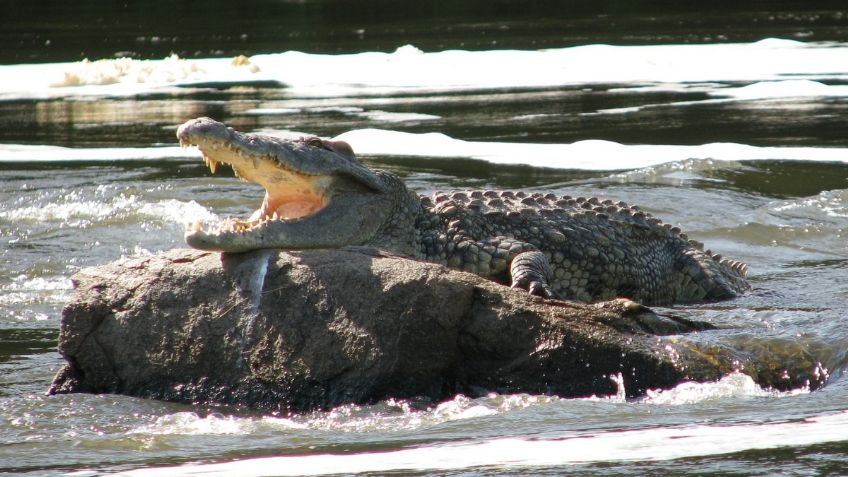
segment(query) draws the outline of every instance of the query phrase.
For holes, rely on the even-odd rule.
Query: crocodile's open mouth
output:
[[[224,221],[220,229],[210,233],[231,232],[245,232],[266,224],[271,221],[291,222],[311,216],[326,207],[329,201],[328,190],[332,179],[330,175],[310,174],[289,169],[272,157],[264,157],[225,142],[211,141],[207,139],[198,147],[203,155],[203,159],[212,173],[216,173],[221,163],[231,166],[236,176],[244,180],[262,185],[266,193],[262,205],[248,219],[229,218]],[[329,147],[335,146],[343,148],[343,145],[313,137],[294,140],[314,147],[327,142]],[[191,232],[203,231],[200,223],[194,223],[188,227]],[[190,138],[181,138],[180,142],[183,147],[192,146]]]
[[[362,224],[377,223],[371,215],[360,216],[351,212],[381,198],[384,187],[379,175],[362,166],[356,158],[350,145],[342,141],[323,139],[313,136],[286,139],[262,134],[241,133],[220,122],[205,117],[188,120],[177,129],[177,136],[182,147],[197,145],[209,169],[215,173],[221,164],[231,166],[236,176],[265,188],[265,197],[260,207],[248,218],[226,219],[220,227],[205,231],[199,223],[189,225],[184,236],[187,244],[197,249],[234,252],[265,248],[316,248],[335,245],[341,241],[339,229],[350,235],[358,235]]]
[[[282,167],[275,161],[264,158],[251,157],[237,150],[217,149],[208,152],[205,147],[199,147],[204,161],[214,175],[221,163],[231,166],[236,177],[261,185],[265,190],[265,198],[259,208],[247,219],[227,218],[221,226],[221,231],[240,232],[253,229],[272,220],[288,222],[305,218],[326,207],[328,199],[326,194],[331,177],[322,175],[306,175]],[[196,231],[202,227],[196,223],[191,227]]]

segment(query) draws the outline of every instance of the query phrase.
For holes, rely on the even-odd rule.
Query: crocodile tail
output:
[[[721,258],[718,256],[720,265],[728,269],[728,273],[733,274],[743,279],[747,278],[748,270],[748,266],[746,263],[734,260]]]
[[[683,252],[683,256],[678,266],[679,275],[679,285],[678,302],[713,301],[731,299],[750,289],[746,278],[748,270],[746,263],[724,258],[720,255],[711,253],[709,250],[703,251],[698,248],[692,248]]]

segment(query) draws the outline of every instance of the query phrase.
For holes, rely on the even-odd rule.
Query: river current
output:
[[[0,475],[511,475],[848,475],[848,397],[845,313],[848,287],[848,12],[824,2],[777,10],[689,11],[651,7],[566,9],[544,1],[522,9],[509,2],[459,2],[444,11],[409,5],[390,15],[377,7],[344,15],[342,1],[268,2],[253,0],[241,11],[224,2],[210,2],[233,20],[223,27],[212,12],[196,18],[178,8],[181,27],[160,1],[149,8],[93,15],[106,2],[82,2],[74,13],[58,3],[36,13],[23,5],[0,54]],[[748,262],[753,292],[728,302],[674,308],[674,313],[723,326],[698,339],[779,349],[786,342],[799,343],[815,358],[814,372],[828,377],[823,389],[764,390],[741,370],[713,383],[686,383],[630,401],[623,394],[569,399],[538,395],[461,396],[428,406],[397,400],[296,415],[266,414],[225,407],[183,405],[111,395],[44,395],[62,360],[56,350],[62,308],[73,292],[72,275],[81,268],[181,247],[185,224],[249,215],[261,202],[262,188],[237,180],[227,168],[211,176],[196,150],[179,148],[174,134],[180,122],[206,115],[245,131],[284,135],[299,131],[346,139],[369,166],[394,171],[419,193],[468,188],[516,189],[610,198],[637,204],[725,256]]]

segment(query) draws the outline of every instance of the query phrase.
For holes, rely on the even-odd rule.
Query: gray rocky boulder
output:
[[[612,394],[618,389],[612,377],[622,376],[627,394],[634,397],[651,388],[666,388],[688,379],[715,380],[747,358],[746,368],[763,384],[791,388],[806,377],[811,358],[799,350],[790,361],[760,365],[756,357],[743,357],[716,344],[704,349],[681,337],[688,333],[710,329],[710,325],[662,315],[626,300],[587,305],[547,300],[469,274],[357,247],[338,250],[291,252],[263,250],[242,254],[225,254],[179,249],[150,257],[127,259],[83,270],[73,277],[77,291],[63,311],[59,350],[67,362],[52,384],[49,393],[81,392],[122,394],[183,402],[229,404],[261,409],[300,411],[396,398],[435,402],[459,393],[473,396],[488,392],[520,392],[578,396]],[[790,382],[780,378],[791,366],[796,378]]]

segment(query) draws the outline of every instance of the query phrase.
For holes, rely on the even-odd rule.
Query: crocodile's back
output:
[[[704,251],[701,244],[690,240],[678,229],[665,224],[652,216],[622,202],[517,192],[474,191],[435,195],[431,198],[422,198],[422,205],[430,212],[420,225],[423,251],[427,259],[505,281],[506,263],[515,252],[516,241],[543,252],[550,265],[550,285],[553,292],[563,298],[587,301],[625,297],[648,304],[673,303],[727,299],[747,289],[745,264],[728,260]]]

